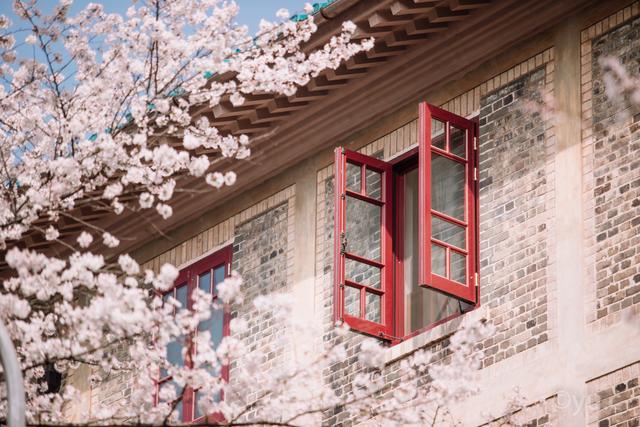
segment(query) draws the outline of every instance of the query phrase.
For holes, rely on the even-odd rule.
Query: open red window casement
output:
[[[476,139],[474,122],[426,103],[421,103],[419,110],[419,220],[420,284],[473,304],[478,300],[475,279],[476,266],[475,217],[476,207],[475,194],[475,149]]]
[[[392,169],[390,164],[368,156],[341,148],[337,148],[335,154],[335,249],[334,256],[335,284],[334,295],[335,318],[338,322],[343,320],[352,328],[365,333],[377,336],[390,336],[392,332],[393,303],[392,240]]]

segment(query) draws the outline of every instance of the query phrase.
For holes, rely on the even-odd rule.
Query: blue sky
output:
[[[293,14],[302,10],[306,1],[313,2],[310,0],[235,0],[240,8],[238,19],[238,23],[248,26],[251,33],[255,33],[258,28],[258,24],[261,18],[266,18],[271,20],[275,20],[275,12],[281,8],[287,8]],[[107,12],[111,12],[124,13],[131,4],[131,0],[75,0],[72,10],[72,15],[79,10],[91,2],[103,4]],[[9,16],[15,24],[16,19],[12,11],[12,0],[0,0],[0,13]],[[58,1],[56,0],[39,0],[38,3],[43,10],[49,12]]]
[[[302,12],[304,5],[308,0],[235,0],[240,9],[237,19],[238,24],[248,25],[250,34],[255,34],[258,30],[259,21],[263,18],[273,21],[278,19],[274,14],[281,8],[287,8],[291,15]],[[90,3],[99,3],[103,5],[106,12],[124,14],[133,1],[130,0],[74,0],[70,13],[72,17]],[[0,15],[7,15],[13,23],[13,29],[21,29],[28,28],[27,24],[17,18],[12,9],[13,0],[0,0]],[[34,53],[33,47],[23,43],[28,32],[19,32],[15,34],[16,42],[20,44],[16,51],[19,58],[31,57]],[[59,0],[38,0],[37,3],[40,9],[46,14],[51,13],[55,5],[59,4]],[[43,60],[36,49],[35,53],[36,59]],[[66,58],[65,52],[62,58]],[[70,82],[75,81],[71,78]]]

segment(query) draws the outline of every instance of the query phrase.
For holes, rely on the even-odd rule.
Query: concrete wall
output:
[[[425,88],[421,98],[460,115],[480,118],[480,249],[481,307],[462,317],[483,316],[497,324],[497,335],[482,345],[488,356],[477,380],[482,393],[452,409],[452,416],[466,425],[634,426],[637,419],[638,365],[640,358],[640,330],[637,326],[640,301],[640,121],[638,113],[610,103],[603,96],[603,74],[597,58],[611,54],[619,56],[631,71],[638,72],[640,53],[640,4],[618,0],[607,2],[563,21],[553,30],[537,36],[469,71],[464,77],[435,89]],[[259,349],[264,341],[275,337],[294,340],[291,352],[346,341],[350,359],[321,373],[338,394],[348,392],[353,376],[362,370],[356,360],[363,336],[354,332],[341,337],[334,333],[332,324],[333,268],[333,146],[342,146],[388,160],[417,144],[417,105],[411,104],[380,119],[343,141],[328,141],[325,149],[199,219],[168,234],[173,243],[159,241],[136,252],[137,258],[156,270],[164,261],[184,266],[226,244],[234,243],[234,267],[244,272],[250,295],[277,289],[289,289],[299,303],[293,316],[311,322],[323,331],[321,336],[288,337],[266,328],[247,338]],[[390,390],[403,381],[397,373],[400,360],[421,347],[434,351],[436,361],[446,360],[448,339],[462,321],[460,317],[387,349],[385,375]],[[326,425],[349,425],[347,413],[337,410],[323,415]],[[247,307],[239,307],[236,312],[258,325],[266,320],[253,317]],[[509,402],[518,386],[522,404],[516,408]],[[273,360],[282,360],[282,347]],[[103,391],[89,390],[95,398]],[[268,369],[278,366],[266,360]]]

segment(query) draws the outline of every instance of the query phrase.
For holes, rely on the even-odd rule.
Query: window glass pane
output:
[[[200,322],[198,326],[198,331],[209,331],[214,348],[217,348],[223,337],[224,311],[223,309],[215,309],[211,308],[211,316],[206,320]]]
[[[181,340],[175,340],[168,343],[167,348],[167,360],[172,364],[178,366],[184,366],[184,361],[182,355],[182,344]],[[162,375],[166,377],[166,374]]]
[[[200,411],[200,407],[199,403],[203,398],[204,394],[200,392],[196,392],[195,394],[194,415],[194,419],[197,419],[203,416],[203,414],[201,410]]]
[[[160,373],[159,377],[160,379],[164,378],[168,376],[168,370],[164,368],[160,368]]]
[[[345,286],[345,300],[344,305],[345,309],[345,313],[351,316],[360,317],[360,290],[349,286]]]
[[[366,179],[365,183],[366,189],[366,195],[373,198],[377,199],[381,199],[382,187],[382,174],[376,171],[366,168]]]
[[[402,256],[404,280],[404,295],[405,331],[410,332],[422,326],[418,325],[416,328],[413,324],[421,318],[421,314],[413,311],[415,305],[412,301],[421,295],[422,289],[419,285],[419,272],[418,253],[419,249],[418,228],[419,219],[418,208],[418,169],[414,169],[404,174],[404,210],[403,251]]]
[[[346,189],[356,192],[361,193],[361,166],[353,164],[354,163],[347,162],[346,165],[345,181],[346,185]]]
[[[432,215],[432,219],[431,223],[432,229],[432,237],[443,242],[448,243],[462,249],[466,249],[465,228],[444,220]]]
[[[381,207],[352,197],[347,196],[346,201],[346,236],[347,242],[346,251],[355,255],[369,259],[380,261],[381,250],[380,246],[381,222]]]
[[[403,253],[404,289],[404,331],[408,334],[428,326],[459,311],[458,300],[419,285],[418,268],[418,178],[417,168],[405,174],[405,186],[404,227],[403,234],[404,238]],[[437,269],[433,272],[445,276],[445,253],[444,248],[432,244],[432,265],[438,265]]]
[[[450,152],[453,154],[466,159],[466,148],[465,139],[466,131],[451,125],[450,128]]]
[[[438,120],[432,118],[431,123],[431,142],[432,146],[445,150],[446,149],[445,132],[444,134],[445,127],[445,123]]]
[[[345,275],[346,279],[365,285],[380,289],[381,284],[380,279],[380,268],[346,258],[345,263]]]
[[[203,401],[206,396],[211,394],[208,392],[196,391],[195,396],[194,403],[195,401],[194,410],[194,419],[199,418],[204,415],[199,406],[198,403],[202,398]],[[221,369],[219,365],[215,365],[207,364],[204,368],[213,376],[221,376]],[[213,396],[214,402],[220,402],[221,398],[221,394],[218,390]]]
[[[431,205],[432,209],[457,219],[464,221],[465,207],[465,165],[432,152],[431,165]]]
[[[224,281],[225,277],[225,267],[226,266],[222,265],[220,266],[215,268],[214,271],[214,289],[217,288],[217,285]]]
[[[444,247],[432,243],[431,248],[431,258],[432,272],[446,278],[445,261],[446,252]]]
[[[175,295],[176,300],[180,303],[180,309],[188,309],[187,294],[188,288],[186,284],[185,284],[176,288],[176,297]]]
[[[183,420],[183,401],[181,400],[182,401],[178,402],[175,408],[173,413],[176,414],[177,419],[179,420]]]
[[[211,293],[211,274],[209,271],[199,276],[199,280],[198,287],[203,291],[207,293]]]
[[[366,320],[373,321],[371,322],[381,323],[381,296],[371,293],[366,293],[366,303],[365,310]]]
[[[180,337],[179,339],[169,342],[166,347],[167,361],[172,364],[178,366],[184,366],[184,361],[182,355],[182,341],[185,337]],[[166,302],[171,297],[175,298],[183,307],[186,307],[186,295],[188,287],[184,284],[178,287],[172,292],[165,294],[162,299]],[[165,368],[161,368],[160,373],[160,378],[168,377],[168,372]]]
[[[450,279],[462,284],[466,284],[466,256],[453,251],[451,251],[450,254]]]

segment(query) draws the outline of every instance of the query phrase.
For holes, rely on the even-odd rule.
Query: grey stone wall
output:
[[[480,291],[482,305],[488,308],[496,328],[496,335],[485,343],[485,367],[549,340],[548,298],[551,276],[552,224],[550,220],[553,207],[553,171],[546,165],[553,153],[545,135],[547,124],[539,112],[527,109],[545,88],[545,68],[540,68],[481,98],[479,155],[480,213],[479,231],[480,237]]]
[[[637,76],[640,69],[640,17],[629,22],[592,40],[591,62],[593,75],[592,98],[593,111],[592,118],[593,138],[594,142],[592,155],[593,167],[592,176],[585,179],[593,181],[593,190],[586,196],[596,200],[588,214],[594,218],[595,252],[595,308],[588,315],[591,322],[606,320],[612,321],[621,311],[631,308],[637,313],[640,309],[640,108],[630,108],[629,102],[614,102],[605,94],[604,72],[599,62],[600,58],[611,56],[617,58],[630,73]]]
[[[590,396],[592,406],[597,413],[596,417],[598,427],[621,426],[632,427],[636,427],[640,426],[640,410],[639,403],[640,395],[639,378],[636,377],[625,381],[621,381],[614,386],[605,388]]]

